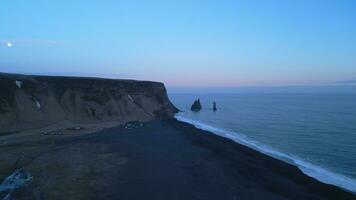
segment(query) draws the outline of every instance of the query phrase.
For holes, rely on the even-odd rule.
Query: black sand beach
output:
[[[126,199],[130,200],[139,199],[232,199],[297,199],[336,199],[341,200],[356,199],[356,196],[333,186],[321,183],[305,175],[295,167],[262,154],[232,141],[198,129],[188,124],[174,120],[147,122],[143,127],[128,129],[123,126],[101,130],[95,133],[73,136],[49,136],[36,142],[27,142],[0,146],[0,152],[21,152],[30,160],[22,159],[21,167],[31,173],[33,180],[25,187],[14,191],[12,195],[15,199]],[[1,177],[11,172],[13,165],[8,161],[1,167]],[[5,158],[4,154],[0,154],[0,158]]]

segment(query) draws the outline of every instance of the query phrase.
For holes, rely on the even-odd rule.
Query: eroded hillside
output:
[[[126,80],[103,79],[97,78],[67,77],[32,76],[8,74],[0,73],[0,133],[9,133],[32,128],[36,128],[59,122],[66,121],[74,123],[87,123],[105,121],[117,121],[118,125],[131,121],[148,121],[160,118],[172,118],[177,110],[169,100],[164,85],[157,82]]]

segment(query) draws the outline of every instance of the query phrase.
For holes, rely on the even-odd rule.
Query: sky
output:
[[[101,1],[79,0],[42,1],[38,0],[0,0],[0,72],[56,75],[91,76],[158,81],[163,82],[170,87],[222,87],[271,86],[348,84],[356,83],[356,1],[350,0],[221,0],[134,1],[106,0]]]

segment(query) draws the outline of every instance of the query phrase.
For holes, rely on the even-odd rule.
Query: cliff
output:
[[[67,77],[33,76],[0,73],[0,134],[19,131],[33,128],[37,128],[63,121],[69,121],[73,123],[89,123],[105,121],[115,121],[119,124],[123,124],[129,121],[149,121],[155,119],[172,118],[177,110],[169,100],[164,85],[157,82],[126,80],[103,79],[99,78]]]

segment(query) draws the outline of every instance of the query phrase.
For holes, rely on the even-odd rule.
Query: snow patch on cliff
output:
[[[130,96],[132,95],[128,95],[129,100],[134,103],[134,101],[132,97]]]
[[[22,85],[22,81],[16,80],[15,83],[17,86],[17,87],[21,89]]]
[[[37,107],[39,110],[41,107],[41,105],[37,99],[34,100]]]
[[[0,192],[11,190],[25,186],[28,182],[32,180],[32,177],[29,172],[26,171],[22,169],[17,169],[19,170],[15,170],[12,174],[5,178],[5,179],[0,185]]]

